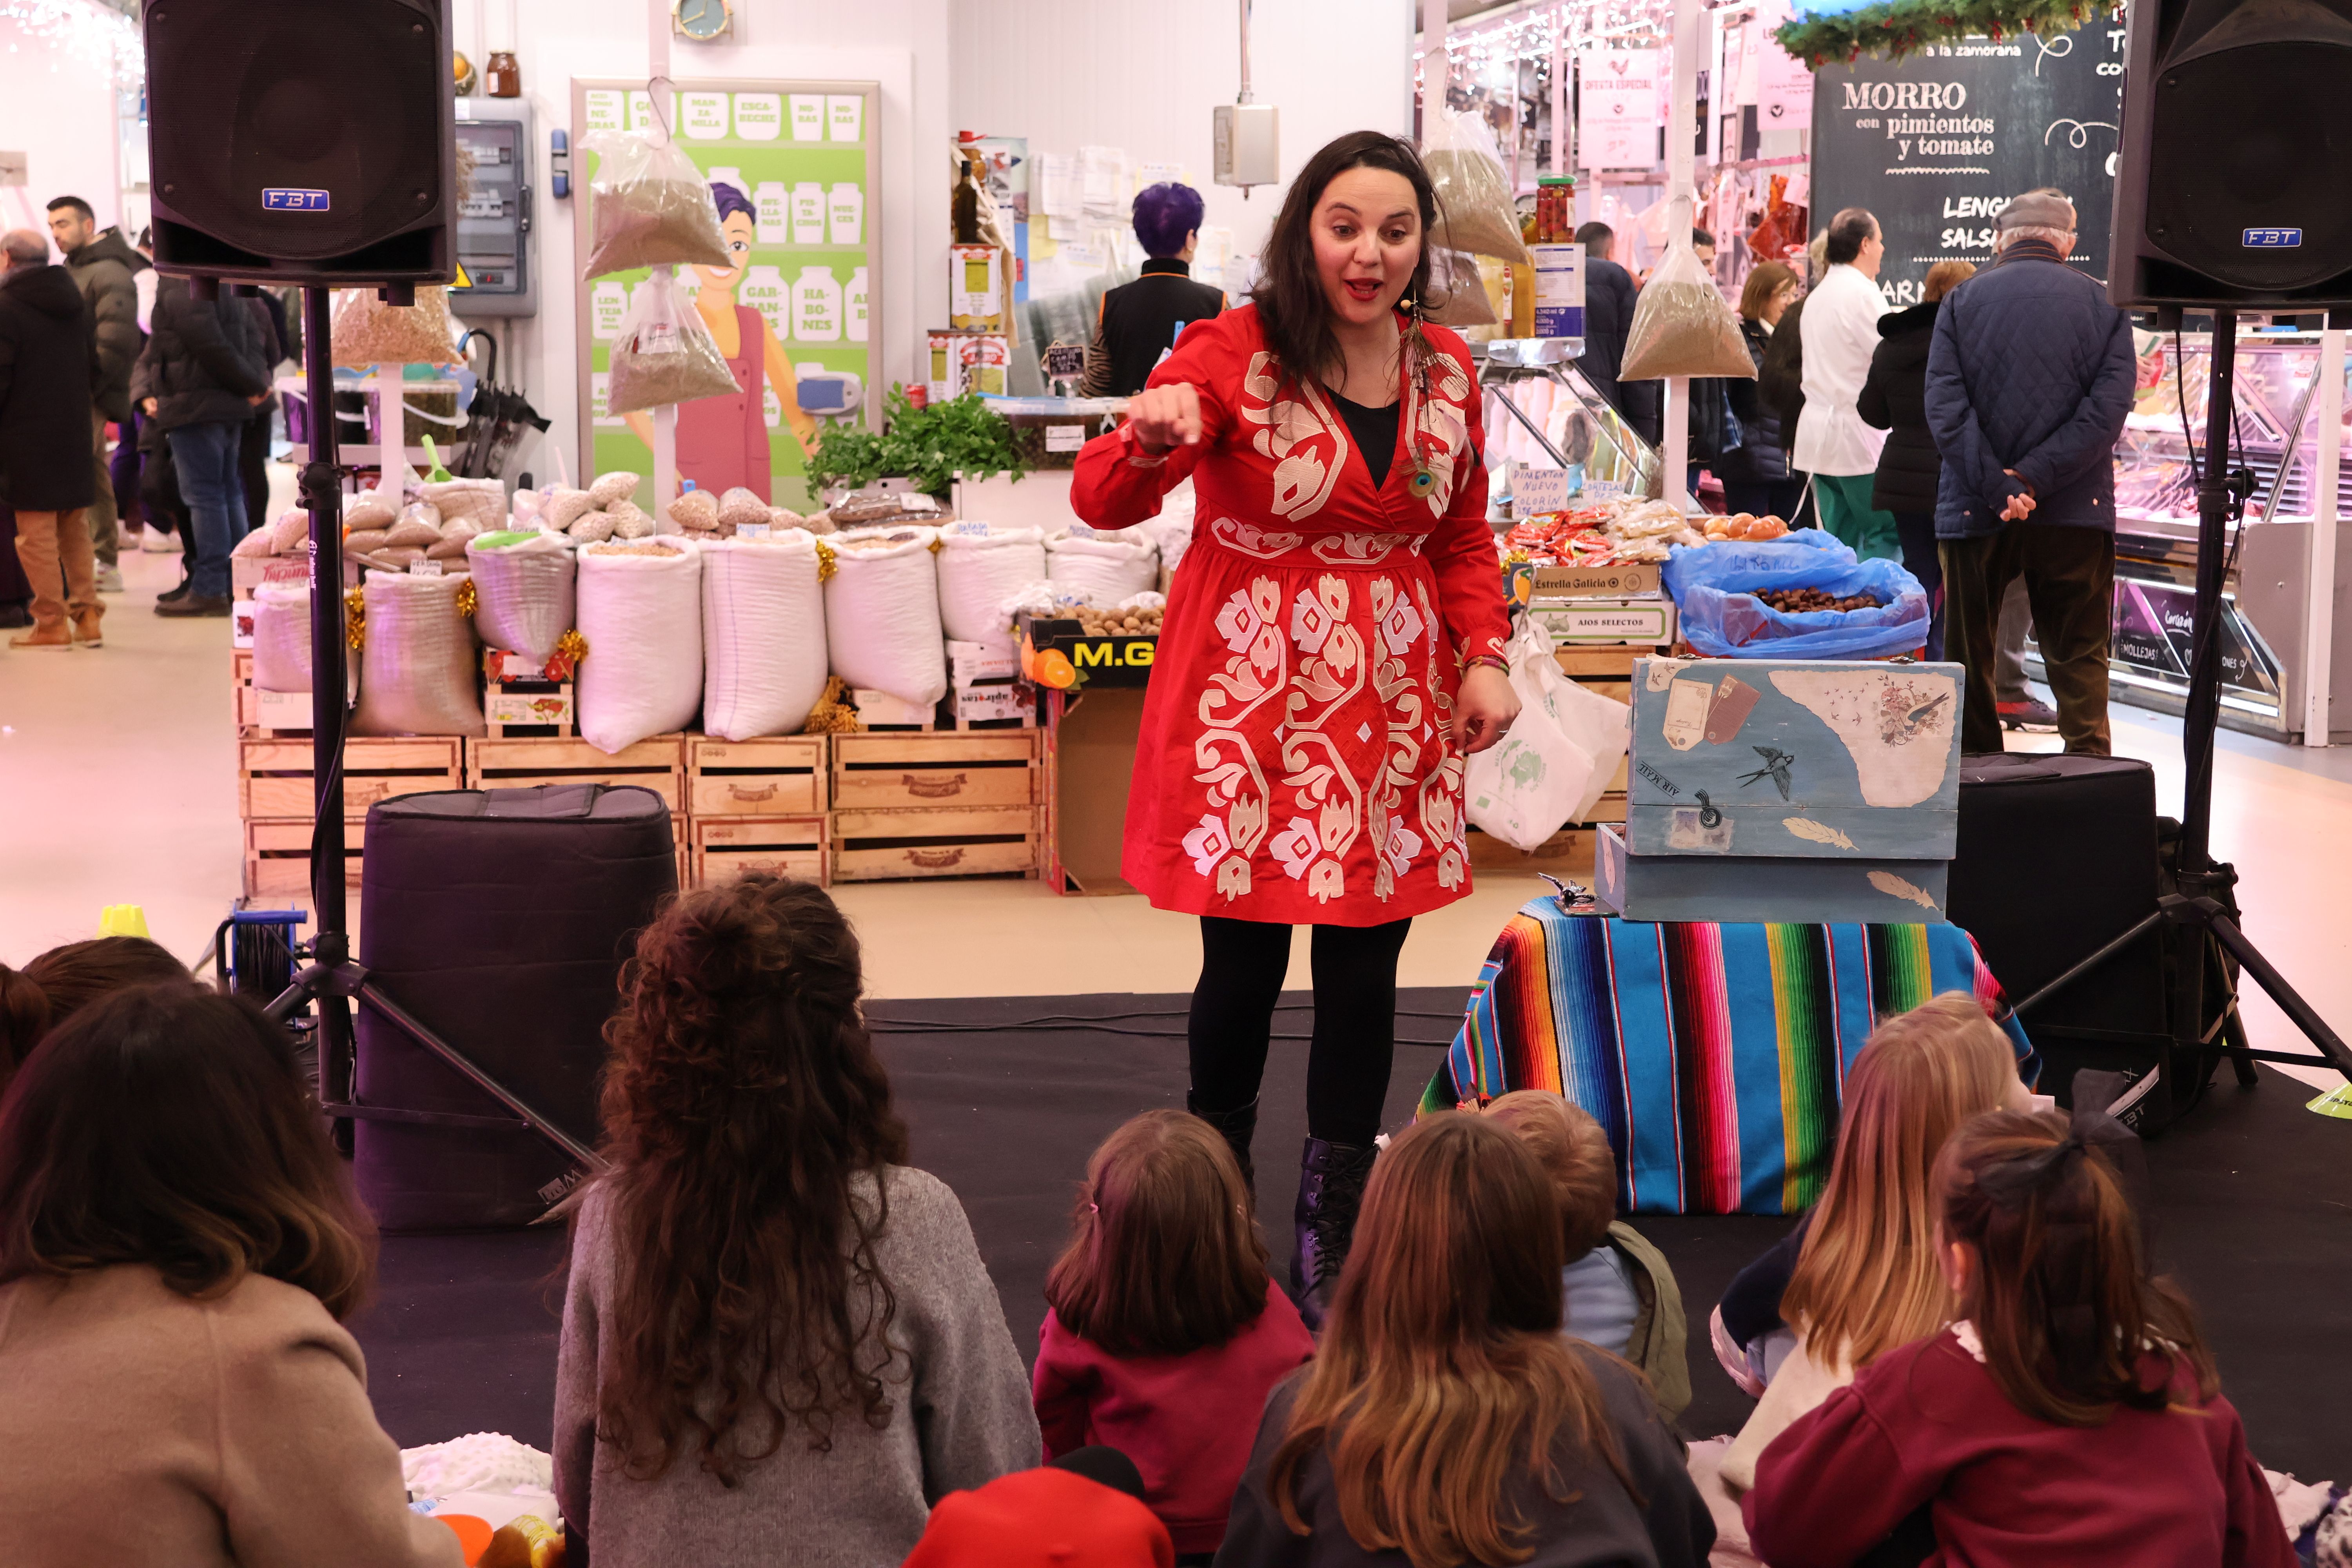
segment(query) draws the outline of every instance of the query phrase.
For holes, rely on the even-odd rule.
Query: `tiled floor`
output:
[[[140,902],[158,940],[193,959],[238,891],[240,862],[226,623],[165,620],[152,615],[152,595],[176,580],[176,557],[125,555],[130,592],[110,598],[104,649],[67,654],[0,652],[0,959],[13,962],[92,931],[101,905]],[[1057,899],[1035,882],[942,882],[843,886],[835,892],[864,933],[873,993],[887,998],[1189,991],[1198,968],[1198,948],[1190,919],[1151,910],[1138,898]],[[2248,932],[2338,1029],[2352,1029],[2352,922],[2342,913],[2352,870],[2352,750],[2308,752],[2225,732],[2216,769],[2215,853],[2238,864]],[[1474,977],[1495,932],[1514,909],[1545,887],[1531,877],[1482,877],[1473,896],[1415,924],[1399,977],[1405,985],[1458,985]],[[2157,764],[2160,810],[2179,810],[2178,722],[2119,705],[2114,717],[2117,750]],[[2255,1044],[2292,1051],[2302,1043],[2265,997],[2246,1005]],[[1291,985],[1306,987],[1306,942],[1296,943]]]

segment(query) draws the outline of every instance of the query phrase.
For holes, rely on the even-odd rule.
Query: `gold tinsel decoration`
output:
[[[455,597],[456,607],[459,616],[470,619],[475,616],[478,604],[478,595],[473,580],[469,575],[460,584]]]
[[[365,605],[362,588],[354,586],[347,590],[344,599],[346,613],[346,637],[349,647],[355,652],[363,649],[365,639]]]
[[[557,681],[571,680],[578,664],[588,656],[588,645],[583,636],[574,628],[568,629],[560,636],[553,652],[545,664],[547,679]]]
[[[803,731],[806,734],[854,733],[862,725],[856,710],[841,700],[846,685],[842,677],[831,676],[828,679],[823,695],[814,708]],[[821,564],[821,574],[830,570],[830,555]]]
[[[837,570],[836,552],[820,537],[815,542],[818,563],[817,574],[820,584],[829,581]]]

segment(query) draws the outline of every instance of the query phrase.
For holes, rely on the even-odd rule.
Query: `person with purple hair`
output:
[[[783,422],[805,454],[813,453],[818,439],[817,423],[797,403],[795,369],[773,328],[758,310],[737,303],[737,289],[748,268],[757,231],[754,207],[742,190],[724,181],[709,184],[732,264],[725,268],[695,266],[699,283],[694,305],[742,390],[736,395],[700,399],[677,405],[677,459],[678,475],[716,495],[739,485],[772,502],[771,437],[764,414],[764,391],[772,385],[782,406]],[[651,447],[654,429],[649,411],[625,415],[631,429]]]
[[[1190,264],[1195,253],[1205,203],[1192,187],[1171,182],[1150,185],[1137,195],[1132,206],[1134,230],[1148,257],[1136,280],[1104,292],[1081,390],[1086,396],[1129,396],[1141,390],[1155,366],[1172,351],[1176,338],[1190,322],[1215,316],[1226,308],[1223,291],[1190,279]]]

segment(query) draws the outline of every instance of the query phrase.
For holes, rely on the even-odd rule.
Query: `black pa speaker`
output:
[[[154,258],[161,270],[184,276],[310,286],[447,282],[453,279],[457,199],[449,0],[147,0],[144,16]]]
[[[2113,212],[2110,297],[2119,306],[2167,305],[2285,310],[2352,303],[2352,0],[2148,0],[2129,6],[2123,127]]]

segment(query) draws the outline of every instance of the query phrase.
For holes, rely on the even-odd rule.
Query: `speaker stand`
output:
[[[346,732],[347,651],[342,583],[341,479],[332,400],[334,384],[329,289],[307,288],[303,299],[305,390],[309,402],[310,457],[299,476],[299,495],[310,519],[310,575],[313,670],[312,737],[315,816],[310,861],[316,934],[302,949],[309,962],[266,1010],[281,1026],[316,1004],[318,1098],[321,1110],[343,1128],[361,1119],[507,1131],[529,1129],[591,1173],[603,1169],[604,1161],[387,996],[351,956],[344,868],[345,826],[341,760]],[[511,1118],[366,1106],[356,1102],[352,1001],[369,1008],[513,1112]],[[381,448],[401,456],[405,431],[403,404],[395,392],[379,409]],[[393,286],[383,293],[394,305],[415,305],[413,286]]]
[[[2157,1069],[2169,1079],[2171,1099],[2158,1123],[2193,1102],[2221,1058],[2231,1060],[2240,1084],[2253,1084],[2255,1060],[2333,1068],[2352,1079],[2352,1051],[2238,928],[2234,867],[2213,860],[2210,852],[2212,777],[2221,687],[2220,628],[2230,523],[2242,519],[2245,493],[2228,468],[2234,419],[2233,377],[2237,312],[2215,309],[2209,371],[2207,425],[2199,489],[2199,534],[2189,684],[2183,723],[2185,784],[2182,826],[2173,873],[2177,892],[2160,898],[2156,911],[2013,1006],[2023,1014],[2160,927],[2179,936],[2169,1004],[2170,1029]],[[2261,1051],[2246,1046],[2230,968],[2233,963],[2252,974],[2319,1054]],[[2224,996],[2219,1017],[2205,1024],[2207,968],[2219,974]]]

